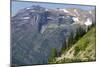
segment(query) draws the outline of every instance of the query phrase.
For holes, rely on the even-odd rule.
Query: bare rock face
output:
[[[29,8],[27,8],[23,9],[16,14],[16,15],[11,18],[11,46],[12,50],[11,55],[12,53],[12,64],[21,65],[39,64],[47,64],[49,56],[50,56],[51,50],[52,48],[56,48],[58,53],[59,52],[60,52],[64,41],[67,40],[68,35],[69,37],[70,32],[71,32],[75,33],[75,29],[78,28],[78,25],[73,24],[76,22],[73,20],[74,14],[73,15],[74,12],[71,13],[73,14],[68,14],[64,9],[64,11],[60,10],[48,9],[38,6],[34,6],[34,5]],[[78,13],[81,14],[81,12]]]

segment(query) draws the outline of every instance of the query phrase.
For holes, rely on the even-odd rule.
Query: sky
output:
[[[42,3],[38,2],[32,2],[24,1],[26,2],[20,1],[12,1],[11,9],[12,13],[10,14],[14,15],[21,9],[29,7],[33,5],[41,5],[39,6],[52,9],[59,8],[79,8],[85,10],[90,10],[95,9],[95,6],[91,6],[87,5],[88,6],[84,5],[79,5],[69,4],[65,4],[51,3],[44,3],[40,2]]]

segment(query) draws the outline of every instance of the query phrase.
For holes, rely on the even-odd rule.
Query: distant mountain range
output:
[[[12,53],[11,51],[12,57],[12,64],[18,65],[22,65],[39,64],[47,64],[49,56],[50,56],[51,50],[52,48],[56,48],[58,53],[59,52],[60,52],[64,41],[69,37],[71,31],[72,32],[75,34],[75,30],[80,27],[80,26],[84,28],[93,24],[95,24],[95,10],[87,11],[75,8],[63,9],[58,8],[56,9],[48,9],[37,5],[33,5],[33,6],[19,10],[19,11],[15,16],[11,17],[11,43]]]

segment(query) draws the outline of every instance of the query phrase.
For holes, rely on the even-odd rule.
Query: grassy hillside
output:
[[[85,61],[83,62],[88,61],[95,61],[96,59],[96,50],[95,52],[96,48],[95,50],[96,46],[96,33],[95,35],[96,31],[95,27],[94,27],[92,28],[81,38],[68,50],[63,53],[60,57],[56,57],[56,59],[52,62],[48,62],[51,63],[65,63],[69,62],[67,63],[72,62],[82,62]]]

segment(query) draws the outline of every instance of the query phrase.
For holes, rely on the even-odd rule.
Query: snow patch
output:
[[[74,12],[77,13],[77,9],[74,9]]]
[[[25,9],[29,9],[31,8],[27,8]]]
[[[50,11],[47,9],[45,9],[45,11]]]
[[[70,12],[65,9],[59,9],[62,11],[66,13],[67,13]]]
[[[65,9],[61,9],[65,12],[67,13],[69,12]]]
[[[74,17],[72,18],[74,21],[75,22],[79,21],[78,17]]]
[[[92,11],[89,11],[90,14],[92,14]]]
[[[92,20],[88,19],[87,20],[84,24],[88,26],[92,25]]]
[[[23,17],[23,19],[30,19],[30,17]]]

